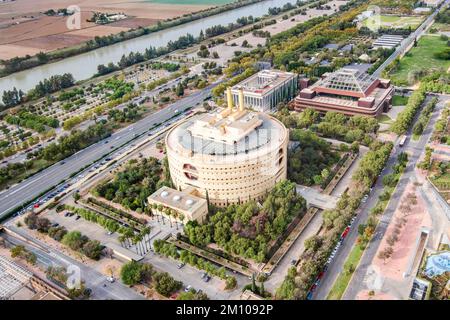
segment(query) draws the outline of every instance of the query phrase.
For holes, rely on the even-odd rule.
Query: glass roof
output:
[[[331,74],[317,84],[317,87],[319,87],[336,90],[348,91],[361,93],[362,95],[366,95],[367,89],[372,85],[376,78],[366,73],[363,73],[358,70],[354,69],[349,69],[343,68]]]

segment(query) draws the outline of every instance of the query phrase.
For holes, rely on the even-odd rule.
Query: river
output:
[[[188,23],[118,43],[104,47],[95,50],[41,66],[15,73],[0,79],[0,94],[15,87],[26,92],[32,88],[40,81],[53,75],[62,74],[68,72],[72,74],[76,80],[84,80],[93,76],[97,71],[98,64],[106,64],[110,62],[118,62],[123,54],[127,54],[132,51],[144,52],[149,46],[158,47],[164,46],[170,41],[175,41],[181,36],[189,33],[195,36],[199,35],[200,31],[215,25],[226,25],[235,21],[240,17],[252,15],[254,17],[260,17],[267,13],[269,8],[274,7],[280,7],[289,2],[295,4],[296,0],[266,0],[266,1],[238,8],[205,18],[193,21]]]

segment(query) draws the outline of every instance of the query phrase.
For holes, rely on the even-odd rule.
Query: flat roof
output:
[[[283,83],[283,82],[287,80],[295,77],[294,73],[275,70],[263,70],[255,74],[244,80],[232,87],[232,91],[236,91],[241,88],[244,90],[244,93],[254,93],[262,95],[266,94]]]
[[[187,212],[196,212],[200,207],[204,206],[207,202],[205,199],[195,196],[188,191],[181,191],[164,186],[158,190],[147,198],[152,200],[179,210]]]
[[[26,283],[32,278],[32,273],[23,267],[17,264],[11,260],[5,257],[0,255],[0,299],[6,299],[13,295],[26,285]]]
[[[332,97],[324,95],[319,94],[310,99],[303,98],[297,97],[300,101],[310,101],[319,103],[323,104],[327,104],[345,107],[351,107],[357,109],[368,109],[358,105],[358,100],[349,99],[336,97]],[[377,87],[366,97],[363,99],[374,99],[376,105],[383,100],[385,96],[389,89],[386,89]]]
[[[280,140],[287,135],[287,130],[279,121],[263,113],[250,112],[250,114],[256,115],[260,121],[258,125],[249,130],[234,143],[230,143],[224,139],[220,140],[220,135],[214,137],[198,136],[192,134],[190,129],[196,122],[195,118],[190,118],[173,129],[168,135],[166,139],[167,144],[172,150],[182,152],[187,151],[193,155],[208,155],[218,157],[222,156],[224,157],[232,155],[247,155],[252,152],[257,152],[266,147],[271,147],[271,142]],[[241,118],[240,120],[244,121],[246,118]],[[207,119],[211,117],[210,113]]]

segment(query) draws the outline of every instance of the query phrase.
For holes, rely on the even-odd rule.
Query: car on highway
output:
[[[348,234],[350,230],[350,228],[351,227],[347,226],[341,235],[341,239],[345,239],[345,238]]]
[[[61,165],[63,165],[67,162],[63,161],[60,161],[59,164]]]

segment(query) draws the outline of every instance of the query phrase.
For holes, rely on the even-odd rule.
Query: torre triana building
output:
[[[170,172],[173,183],[178,190],[196,190],[199,196],[205,199],[207,194],[211,204],[219,206],[226,206],[233,203],[243,203],[252,199],[262,200],[270,189],[279,181],[285,179],[287,174],[287,148],[289,137],[288,131],[282,123],[268,114],[251,111],[244,107],[244,93],[241,88],[238,95],[238,106],[233,106],[233,100],[231,88],[227,88],[227,108],[204,114],[187,120],[170,130],[166,137],[166,146]]]

